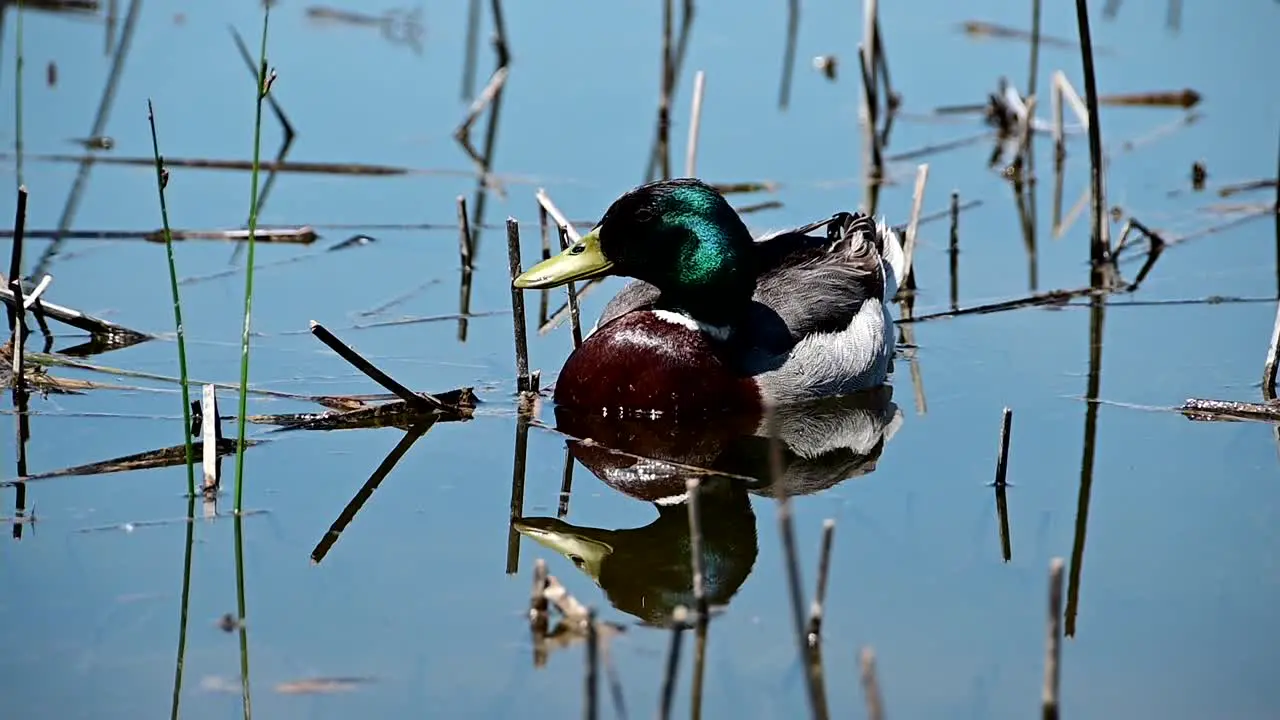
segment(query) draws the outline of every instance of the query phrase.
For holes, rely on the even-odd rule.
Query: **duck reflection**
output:
[[[568,440],[569,453],[610,488],[654,505],[659,517],[643,527],[611,529],[572,524],[552,517],[522,517],[514,523],[520,533],[566,557],[600,586],[613,606],[651,625],[665,625],[677,605],[694,606],[686,482],[697,467],[722,474],[703,477],[698,499],[703,540],[703,560],[708,603],[725,606],[751,573],[758,551],[755,517],[749,495],[773,496],[775,489],[769,478],[770,439],[762,422],[722,420],[697,425],[589,416],[556,407],[557,429],[581,440]],[[777,486],[790,495],[812,494],[873,471],[884,446],[902,423],[902,414],[892,399],[892,386],[883,386],[863,393],[779,409],[776,414],[782,446],[782,472]]]

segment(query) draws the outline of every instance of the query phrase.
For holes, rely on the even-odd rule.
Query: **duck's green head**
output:
[[[607,275],[628,276],[648,282],[661,289],[664,301],[697,315],[707,304],[720,305],[749,298],[754,289],[755,273],[751,235],[736,212],[715,188],[697,179],[676,179],[642,185],[621,196],[611,205],[598,225],[562,253],[536,265],[515,279],[514,286],[523,289],[549,288],[575,281]]]

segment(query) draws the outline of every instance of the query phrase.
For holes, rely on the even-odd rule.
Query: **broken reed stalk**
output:
[[[1278,297],[1276,317],[1264,367],[1264,373],[1262,387],[1262,393],[1265,400],[1271,401],[1276,398],[1276,382],[1278,355],[1280,351],[1280,146],[1278,144],[1276,198],[1272,211],[1275,215],[1276,270],[1278,280],[1277,297]]]
[[[168,217],[165,191],[169,176],[158,147],[158,138],[152,102],[149,98],[147,104],[161,214],[175,321],[181,395],[182,400],[188,487],[188,494],[194,496],[196,492],[192,433],[191,404],[189,390],[184,327],[182,318],[180,297],[172,237]]]
[[[879,182],[883,173],[883,162],[882,151],[875,123],[875,77],[871,74],[872,70],[868,56],[870,53],[866,45],[859,45],[858,53],[864,88],[863,103],[866,110],[866,129],[867,157],[870,163],[866,180],[869,186],[873,185]],[[874,208],[869,206],[866,211],[873,212]],[[870,186],[867,195],[871,194]]]
[[[517,374],[517,389],[521,394],[532,391],[529,373],[527,334],[524,303],[522,291],[511,284],[511,298]],[[521,252],[518,220],[508,216],[506,223],[508,246],[510,279],[512,283],[521,274]]]
[[[700,478],[694,477],[686,479],[687,506],[690,534],[690,544],[692,579],[692,588],[696,604],[697,622],[701,627],[708,622],[708,610],[705,592],[703,557],[703,540],[701,526],[699,494],[701,486]]]
[[[581,324],[580,309],[576,286],[573,281],[567,284],[568,304],[570,309],[571,329],[575,349],[581,346],[583,339]],[[567,249],[570,243],[568,233],[568,226],[561,223],[558,227],[559,242],[561,250]]]
[[[22,296],[21,273],[23,243],[25,238],[25,223],[28,192],[24,185],[19,185],[17,191],[17,202],[15,214],[13,239],[8,277],[8,281],[12,287],[13,305],[7,306],[9,324],[11,335],[15,337],[19,326],[19,320],[24,311],[24,304]],[[14,360],[18,359],[16,354]]]
[[[1098,110],[1098,100],[1087,4],[1087,0],[1076,0],[1076,6],[1085,90],[1085,99],[1088,116],[1088,132],[1090,155],[1091,221],[1091,263],[1096,269],[1109,260],[1110,251],[1109,230],[1105,214],[1103,178],[1103,163]]]
[[[269,91],[267,72],[267,45],[270,5],[264,3],[264,10],[258,74],[255,90],[255,122],[248,230],[249,230],[245,287],[244,313],[241,344],[241,361],[238,406],[234,512],[238,516],[242,509],[244,458],[248,387],[255,245],[255,234],[257,226],[262,114],[263,102]],[[247,704],[247,676],[246,679],[246,700]]]
[[[472,234],[467,213],[467,204],[464,196],[460,195],[456,197],[459,232],[459,249],[461,265],[465,272],[473,270],[473,255],[474,251]]]
[[[905,272],[904,277],[904,288],[915,288],[913,259],[923,205],[924,193],[929,171],[929,165],[925,163],[918,166],[913,195],[912,211],[906,233],[904,253]]]
[[[212,384],[203,384],[202,389],[201,415],[202,419],[202,446],[203,492],[206,498],[211,498],[216,494],[220,481],[220,456],[218,451],[222,439],[221,426],[216,394],[216,386]]]
[[[663,0],[661,78],[658,119],[658,148],[660,156],[660,164],[663,180],[671,179],[670,156],[670,114],[671,98],[674,82],[674,59],[672,51],[673,0]]]
[[[1029,75],[1027,90],[1027,98],[1034,98],[1036,94],[1039,62],[1041,14],[1041,0],[1033,0],[1031,37],[1030,46]]]
[[[865,96],[868,123],[874,136],[878,121],[878,79],[877,74],[879,57],[876,39],[876,26],[878,22],[878,0],[864,0],[863,41],[859,49],[860,55],[864,58],[866,71],[864,75],[864,81],[869,80],[866,89]]]
[[[665,672],[661,690],[659,719],[664,720],[670,718],[671,708],[673,703],[683,634],[687,627],[687,610],[683,605],[679,605],[674,608],[672,616],[672,634],[665,667]]]
[[[22,294],[21,273],[23,242],[28,196],[27,188],[20,185],[17,192],[17,204],[14,225],[14,237],[11,256],[9,281],[16,299],[14,311],[10,313],[11,325],[11,344],[13,367],[13,394],[15,410],[20,413],[25,412],[25,381],[24,358],[25,354],[23,346],[26,334],[25,307]],[[23,424],[20,420],[16,425],[19,451],[24,453],[24,443],[26,439],[23,429]],[[25,474],[25,467],[19,474]]]
[[[703,98],[705,87],[705,73],[702,69],[695,74],[690,124],[686,152],[686,158],[685,177],[696,177],[696,161],[698,146]]]
[[[584,717],[588,720],[595,720],[598,716],[599,636],[596,617],[596,609],[590,606],[587,610],[586,625],[586,664]]]
[[[1004,407],[1002,414],[1002,420],[999,438],[999,450],[996,468],[994,485],[998,488],[1007,486],[1006,477],[1010,439],[1011,433],[1012,411],[1010,407]]]
[[[821,697],[810,650],[805,631],[803,612],[803,593],[790,497],[782,483],[782,444],[776,411],[770,408],[766,410],[765,424],[769,440],[769,469],[773,495],[776,499],[779,531],[783,545],[792,615],[793,627],[806,684],[807,693],[813,718],[822,718],[826,703]]]
[[[1042,717],[1046,720],[1054,720],[1058,719],[1059,686],[1060,680],[1061,628],[1064,560],[1056,556],[1050,562],[1050,573],[1045,665],[1042,698]]]
[[[448,410],[447,406],[439,399],[425,393],[416,393],[401,384],[373,365],[340,340],[316,321],[312,320],[308,322],[310,330],[315,337],[353,366],[374,381],[398,397],[410,406],[421,412],[427,412],[435,410]]]
[[[877,677],[874,650],[870,647],[864,647],[860,654],[860,674],[869,720],[883,720],[884,716],[882,700]]]
[[[953,311],[958,310],[958,292],[959,218],[960,208],[958,191],[953,191],[951,195],[949,239],[948,253],[949,257],[950,293],[950,304]]]
[[[811,646],[816,646],[820,638],[822,620],[830,566],[830,561],[835,525],[834,519],[827,518],[823,524],[823,531],[820,550],[817,585],[813,602],[811,606],[808,627],[808,640]]]

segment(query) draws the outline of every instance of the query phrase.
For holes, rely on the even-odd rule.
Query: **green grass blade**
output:
[[[255,249],[255,238],[257,223],[261,136],[262,106],[268,89],[266,55],[269,20],[269,5],[265,5],[264,12],[258,80],[256,90],[256,107],[251,184],[250,208],[248,228],[248,242],[240,382],[238,407],[236,468],[235,477],[235,513],[239,515],[242,505],[243,477],[249,365],[250,339]]]
[[[162,215],[163,233],[168,261],[168,266],[175,320],[183,412],[188,489],[188,494],[194,498],[196,491],[195,482],[191,411],[185,343],[185,336],[181,310],[179,287],[165,193],[168,177],[158,146],[158,139],[152,103],[148,98],[148,112],[160,205]],[[210,418],[205,421],[218,422],[217,418]]]

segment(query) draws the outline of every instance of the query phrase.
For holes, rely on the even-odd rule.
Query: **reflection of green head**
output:
[[[519,532],[568,558],[603,589],[612,605],[650,625],[665,625],[678,604],[693,608],[691,548],[687,504],[657,505],[659,517],[646,526],[615,531],[577,526],[552,518],[522,518],[514,525]],[[710,482],[700,497],[704,574],[709,604],[726,605],[751,572],[757,553],[755,518],[745,489],[738,484]]]

